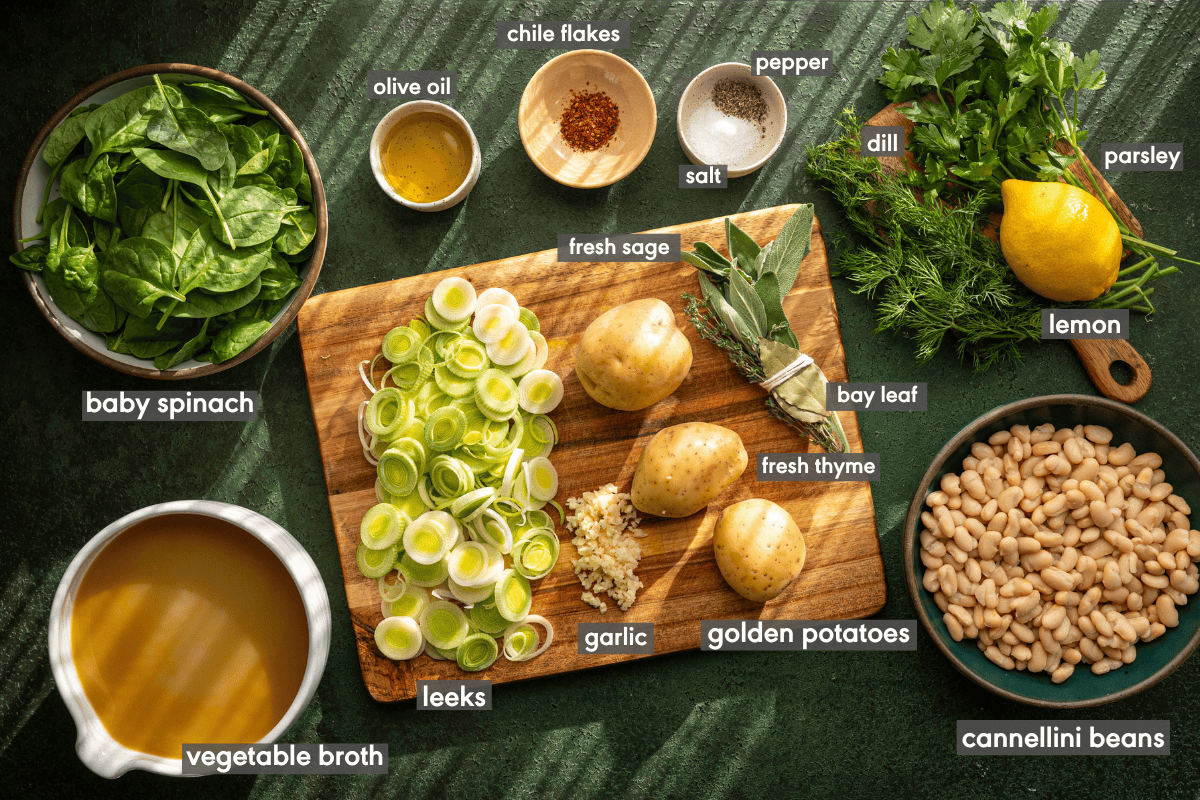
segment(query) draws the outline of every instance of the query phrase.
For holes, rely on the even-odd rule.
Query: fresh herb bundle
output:
[[[907,145],[918,166],[899,176],[887,175],[876,159],[858,155],[860,122],[850,110],[841,119],[842,135],[828,144],[808,147],[806,171],[840,202],[854,228],[873,244],[840,256],[835,271],[853,281],[857,292],[879,297],[878,330],[904,330],[916,340],[918,364],[933,358],[950,333],[961,360],[970,359],[977,371],[1021,356],[1020,343],[1040,338],[1039,312],[1045,303],[1015,280],[995,243],[979,232],[989,226],[989,213],[1000,210],[1000,185],[1004,180],[1065,181],[1098,197],[1116,220],[1126,248],[1145,257],[1123,270],[1111,291],[1083,306],[1154,312],[1148,282],[1179,271],[1158,266],[1155,255],[1179,259],[1174,251],[1142,240],[1120,219],[1086,167],[1081,178],[1069,167],[1084,160],[1080,145],[1088,135],[1077,115],[1080,92],[1099,90],[1106,82],[1098,51],[1076,57],[1069,43],[1046,36],[1058,15],[1053,4],[1033,12],[1024,0],[997,3],[991,10],[961,9],[950,0],[931,3],[921,14],[908,20],[910,49],[889,49],[882,58],[885,94],[915,126]]]
[[[697,268],[703,301],[684,293],[685,312],[701,336],[726,351],[732,362],[747,379],[764,386],[769,392],[766,404],[773,415],[793,426],[829,452],[848,452],[846,437],[836,413],[826,410],[825,397],[826,378],[818,365],[800,352],[798,341],[783,310],[782,301],[791,290],[810,244],[814,213],[812,205],[803,205],[791,216],[774,241],[761,248],[743,231],[726,218],[726,233],[729,259],[704,242],[697,242],[694,251],[682,253],[682,259]]]
[[[301,282],[292,264],[309,259],[316,230],[310,181],[299,146],[259,109],[230,87],[207,81],[165,83],[155,74],[154,84],[127,92],[104,104],[78,108],[49,135],[42,156],[52,171],[37,220],[44,229],[23,242],[42,241],[10,256],[16,267],[43,274],[50,296],[60,309],[88,329],[105,335],[109,350],[152,360],[161,371],[191,359],[221,363],[257,342]],[[57,178],[61,197],[48,200]]]

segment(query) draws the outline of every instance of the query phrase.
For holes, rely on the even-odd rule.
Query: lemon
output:
[[[1004,211],[1000,227],[1001,249],[1012,271],[1023,284],[1038,295],[1060,302],[1077,302],[1095,299],[1112,287],[1117,278],[1122,252],[1122,242],[1118,225],[1104,205],[1092,195],[1069,184],[1054,182],[1033,182],[1010,179],[1001,184]]]

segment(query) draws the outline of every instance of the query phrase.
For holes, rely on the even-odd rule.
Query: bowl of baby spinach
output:
[[[327,209],[319,171],[304,138],[286,114],[261,92],[237,78],[209,68],[183,64],[155,64],[124,70],[87,87],[62,106],[38,134],[21,167],[14,211],[14,235],[18,249],[9,260],[22,271],[32,297],[52,326],[77,350],[124,373],[159,379],[192,378],[229,368],[258,353],[292,322],[316,282],[327,243]]]

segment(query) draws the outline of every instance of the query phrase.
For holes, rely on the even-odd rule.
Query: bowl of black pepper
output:
[[[787,124],[786,103],[780,90],[768,76],[752,76],[749,65],[730,61],[710,67],[695,77],[684,90],[677,109],[677,127],[680,144],[688,158],[696,165],[726,165],[729,179],[739,177],[759,169],[778,149],[785,135]]]
[[[519,105],[518,124],[523,146],[536,167],[553,180],[574,188],[594,188],[610,185],[630,174],[642,161],[652,144],[656,128],[656,103],[647,81],[633,65],[608,51],[576,50],[556,56],[540,68],[526,86]]]

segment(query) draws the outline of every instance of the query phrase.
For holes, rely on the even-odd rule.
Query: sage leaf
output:
[[[779,298],[776,274],[768,272],[759,278],[753,285],[753,289],[763,304],[766,316],[768,330],[765,336],[770,339],[784,343],[794,347],[798,347],[798,341],[793,333]]]
[[[814,217],[814,210],[812,204],[804,204],[791,216],[774,241],[763,267],[763,272],[772,272],[776,274],[781,304],[784,297],[791,291],[803,260],[809,251]]]
[[[768,323],[766,310],[762,301],[755,292],[753,288],[739,270],[734,269],[730,272],[729,302],[738,315],[752,327],[755,339],[768,336],[770,327]]]
[[[697,273],[698,280],[706,303],[710,309],[714,311],[725,325],[749,352],[755,352],[757,336],[748,324],[737,313],[721,293],[703,273]]]
[[[730,220],[726,218],[725,223],[727,243],[732,258],[736,258],[750,274],[750,278],[758,278],[757,261],[760,249],[756,242]]]

